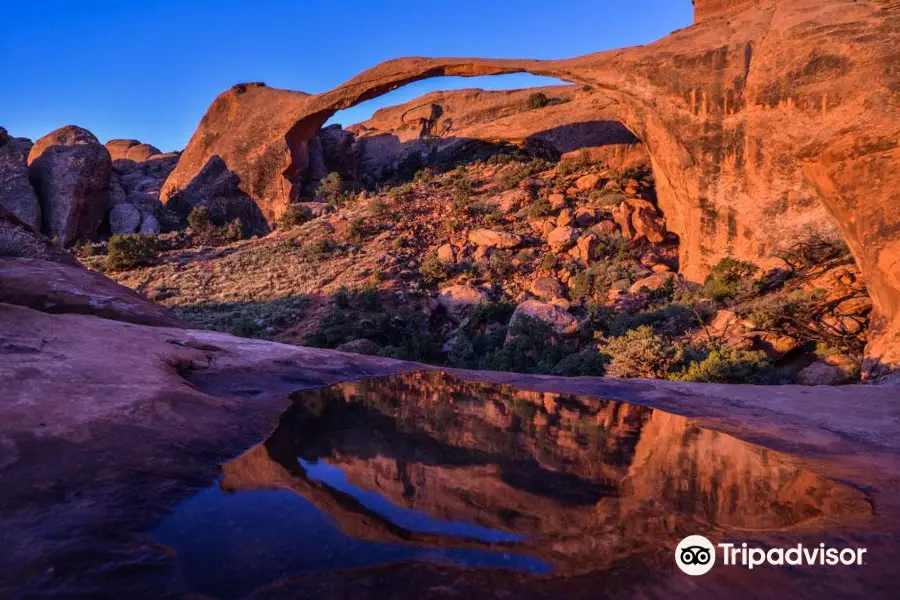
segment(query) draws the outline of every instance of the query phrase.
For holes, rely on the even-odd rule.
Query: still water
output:
[[[367,380],[296,393],[271,438],[224,465],[218,483],[181,503],[153,532],[157,541],[173,549],[182,573],[197,592],[221,598],[237,598],[288,576],[414,560],[515,571],[535,576],[580,574],[608,567],[613,559],[657,552],[685,535],[709,531],[787,529],[810,519],[864,510],[857,493],[800,468],[776,453],[698,426],[687,419],[647,407],[565,394],[523,391],[507,386],[470,382],[446,374],[424,372]]]

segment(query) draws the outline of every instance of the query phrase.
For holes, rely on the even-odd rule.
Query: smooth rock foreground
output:
[[[156,543],[149,531],[183,499],[214,481],[221,464],[268,437],[293,391],[428,367],[384,359],[304,348],[186,329],[157,306],[69,261],[64,254],[48,246],[48,260],[6,258],[0,268],[0,379],[3,383],[0,430],[0,598],[20,598],[44,595],[119,598],[189,597],[191,590],[171,553]],[[482,372],[457,372],[463,379],[511,384],[527,390],[576,394],[628,401],[696,419],[698,424],[782,453],[814,474],[857,488],[878,510],[855,512],[798,530],[747,532],[747,540],[778,546],[826,543],[867,548],[867,564],[853,569],[721,569],[687,582],[666,551],[571,578],[562,573],[534,576],[501,571],[412,563],[285,579],[257,592],[254,598],[342,597],[380,598],[389,592],[410,597],[442,597],[450,584],[477,598],[512,593],[521,598],[670,597],[756,597],[760,594],[808,598],[844,596],[887,597],[897,588],[893,571],[900,542],[900,411],[895,390],[871,386],[824,388],[728,386],[594,378],[569,379]],[[20,283],[44,279],[45,291]],[[565,440],[558,440],[559,452],[566,452]]]

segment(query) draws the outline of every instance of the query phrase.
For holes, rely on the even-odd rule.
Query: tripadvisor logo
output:
[[[676,546],[675,555],[676,564],[683,572],[694,577],[708,573],[716,563],[717,552],[721,559],[721,564],[727,566],[743,566],[751,570],[762,565],[784,566],[813,565],[830,566],[843,565],[847,566],[864,564],[863,557],[867,550],[863,548],[838,548],[828,547],[823,543],[811,548],[801,544],[788,548],[772,548],[767,550],[755,547],[748,547],[748,543],[720,543],[715,547],[705,536],[693,535],[685,538]]]

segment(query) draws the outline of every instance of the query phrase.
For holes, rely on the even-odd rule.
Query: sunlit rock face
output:
[[[657,556],[687,534],[706,532],[786,531],[798,526],[811,527],[819,518],[839,519],[871,513],[861,493],[806,471],[779,454],[700,427],[688,419],[646,407],[567,394],[520,391],[511,387],[465,381],[446,374],[417,372],[296,393],[271,438],[224,465],[219,491],[206,491],[162,526],[160,535],[186,565],[201,564],[197,577],[211,586],[230,569],[202,556],[221,552],[196,540],[211,535],[225,537],[239,548],[252,519],[253,553],[239,553],[243,571],[235,581],[240,586],[266,585],[270,562],[253,558],[273,555],[294,569],[318,571],[347,566],[342,561],[369,543],[370,564],[377,565],[400,543],[475,567],[498,551],[512,554],[508,569],[571,575],[605,570],[622,557]],[[289,523],[316,518],[323,514],[340,531],[322,535],[321,547],[311,548],[308,543],[283,544]],[[266,490],[279,500],[269,518],[252,517],[231,505]],[[333,563],[320,563],[318,555],[335,556]],[[219,515],[197,524],[198,515]],[[453,555],[463,549],[477,554]]]

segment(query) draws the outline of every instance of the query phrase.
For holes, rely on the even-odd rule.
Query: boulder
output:
[[[522,241],[521,237],[515,234],[501,231],[486,229],[480,229],[470,232],[468,238],[470,242],[484,248],[491,248],[510,249],[518,247]]]
[[[558,216],[555,224],[559,227],[565,227],[574,225],[575,221],[574,212],[570,209],[566,208],[561,211]]]
[[[565,293],[565,288],[556,277],[541,277],[534,280],[529,287],[529,292],[543,300],[549,301],[563,297]]]
[[[31,148],[31,144],[28,140],[11,138],[1,126],[0,129],[0,205],[6,208],[34,231],[41,231],[41,211],[40,204],[29,179],[27,158]]]
[[[576,258],[587,264],[594,260],[598,241],[597,236],[592,234],[579,237],[574,249]]]
[[[716,331],[724,331],[735,328],[739,321],[739,317],[734,311],[726,310],[719,310],[715,315],[710,323],[711,328]]]
[[[577,179],[575,186],[579,191],[588,191],[596,189],[600,186],[603,181],[599,175],[595,174],[587,174]]]
[[[549,201],[551,208],[554,212],[561,210],[567,207],[567,199],[565,195],[561,193],[554,193],[549,195]]]
[[[137,140],[129,139],[115,139],[109,141],[105,146],[110,154],[112,161],[126,160],[136,162],[143,162],[147,160],[152,156],[162,154],[159,149],[151,145],[143,143]]]
[[[110,229],[112,234],[125,234],[134,233],[141,226],[142,219],[140,211],[133,204],[116,204],[110,211],[109,215]]]
[[[825,361],[817,361],[806,367],[797,374],[797,383],[801,385],[816,386],[821,386],[838,385],[847,382],[849,378],[844,369],[839,366],[827,364]]]
[[[112,165],[109,153],[93,134],[79,127],[66,126],[38,140],[31,149],[28,156],[29,176],[41,205],[45,233],[51,237],[57,237],[62,245],[66,246],[78,240],[92,237],[106,217],[110,202],[110,184]]]
[[[551,249],[556,252],[563,251],[569,248],[575,243],[579,236],[578,231],[571,227],[555,227],[547,236],[547,242]]]
[[[612,212],[614,222],[619,228],[621,235],[628,240],[632,240],[636,238],[636,233],[632,225],[630,206],[624,201],[614,208]]]
[[[670,272],[658,272],[637,281],[628,289],[632,293],[636,293],[640,292],[645,288],[650,291],[656,291],[661,289],[671,280],[675,277],[675,274]]]
[[[437,250],[437,257],[439,261],[443,264],[453,264],[456,262],[455,253],[453,246],[449,244],[442,244]]]
[[[143,214],[139,230],[139,233],[144,234],[158,235],[161,231],[161,226],[158,219],[154,215],[148,214]]]
[[[488,300],[488,296],[483,290],[467,285],[455,285],[442,290],[439,294],[437,299],[438,305],[442,307],[454,321],[458,322],[465,318],[471,308]]]
[[[531,202],[531,196],[527,191],[520,189],[514,189],[503,192],[499,197],[495,198],[495,202],[498,206],[501,214],[509,214],[517,211],[526,205]]]
[[[625,202],[629,207],[631,211],[631,223],[635,233],[635,238],[645,237],[649,242],[656,244],[661,243],[666,239],[666,229],[664,220],[660,217],[659,213],[654,205],[648,201],[635,198],[629,198]]]
[[[342,344],[335,349],[340,352],[345,352],[364,355],[378,355],[381,349],[376,343],[366,339],[356,339],[349,342]]]
[[[580,228],[588,228],[596,222],[597,218],[597,212],[594,208],[583,207],[576,210],[574,216],[575,221]]]
[[[558,306],[548,303],[536,300],[527,300],[517,306],[510,321],[510,330],[514,327],[518,320],[525,316],[537,319],[545,322],[553,326],[554,330],[561,335],[570,335],[578,332],[578,322],[573,316]]]

